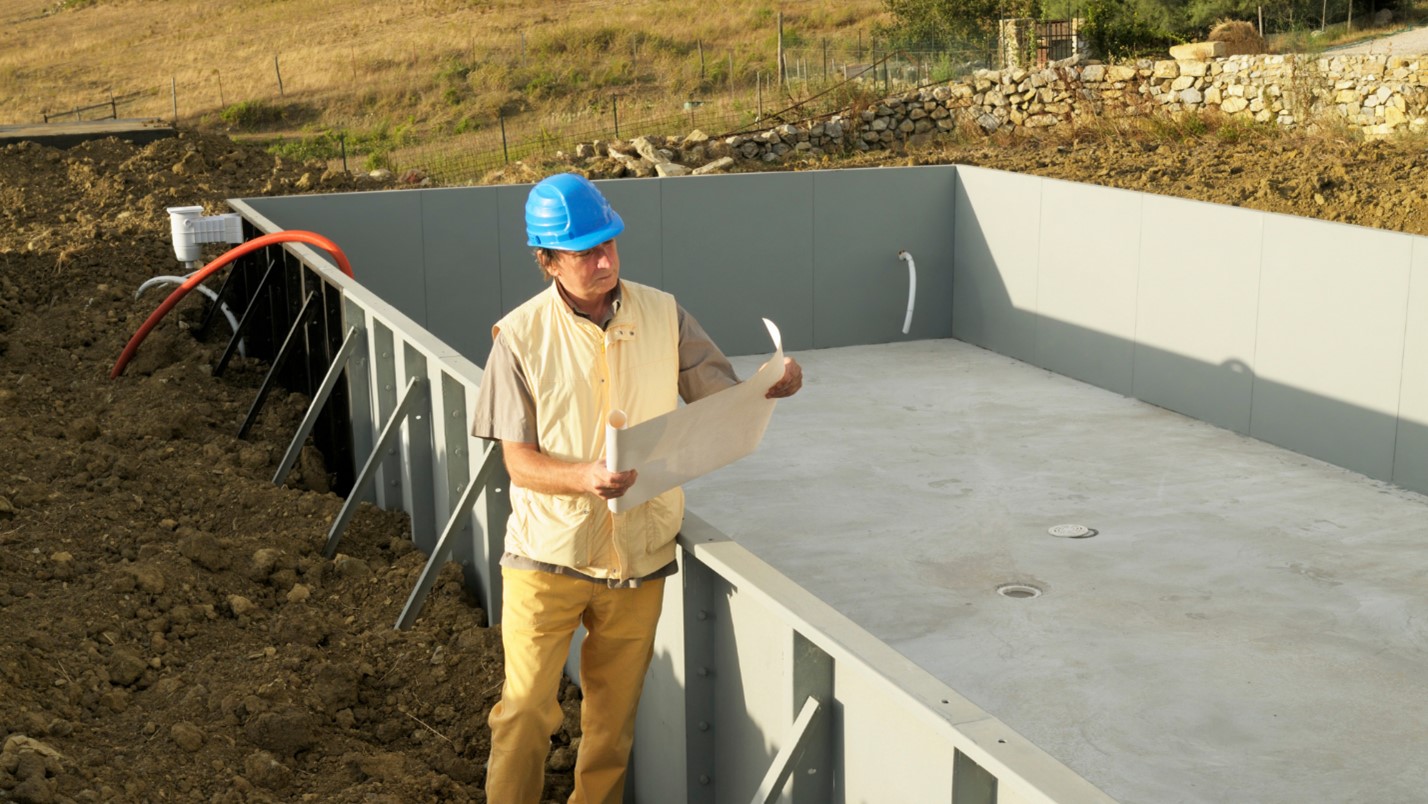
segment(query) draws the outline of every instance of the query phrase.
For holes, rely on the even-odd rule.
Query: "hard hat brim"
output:
[[[609,212],[611,220],[607,225],[578,237],[558,242],[541,242],[540,238],[532,236],[528,237],[528,247],[543,248],[560,251],[583,251],[594,247],[614,238],[624,231],[624,223],[618,213],[610,208]]]

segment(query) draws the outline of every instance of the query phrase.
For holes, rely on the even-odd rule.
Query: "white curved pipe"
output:
[[[182,285],[186,277],[167,275],[161,275],[150,278],[140,285],[135,294],[136,299],[151,287],[167,284],[172,285]],[[221,304],[220,309],[235,333],[238,331],[238,321],[226,304]],[[196,289],[214,303],[218,303],[218,294],[206,286],[198,285]],[[238,347],[240,356],[246,357],[245,343],[241,338]]]
[[[897,255],[899,259],[907,262],[909,274],[909,289],[906,316],[902,330],[903,334],[909,334],[913,314],[916,291],[916,276],[915,265],[912,255],[904,250],[900,250]]]

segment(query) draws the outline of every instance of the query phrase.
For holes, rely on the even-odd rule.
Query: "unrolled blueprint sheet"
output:
[[[625,417],[621,411],[611,411],[606,436],[606,464],[611,471],[638,470],[636,483],[621,497],[608,501],[611,512],[624,512],[666,491],[751,454],[761,441],[777,401],[765,398],[767,391],[782,378],[785,371],[780,332],[773,322],[763,319],[774,345],[774,354],[754,376],[737,385],[643,423],[621,430]]]

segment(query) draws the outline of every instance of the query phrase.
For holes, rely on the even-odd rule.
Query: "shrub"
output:
[[[229,106],[220,112],[220,118],[224,123],[233,128],[244,129],[251,129],[282,122],[283,114],[281,109],[256,100],[254,101],[243,101]]]

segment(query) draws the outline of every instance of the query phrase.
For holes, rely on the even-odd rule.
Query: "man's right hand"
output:
[[[573,494],[590,493],[607,500],[623,496],[636,481],[637,471],[610,472],[602,461],[586,463],[568,462],[553,458],[541,452],[538,444],[509,441],[502,441],[506,467],[513,482],[529,490],[553,494]]]
[[[585,491],[596,495],[606,500],[618,498],[624,495],[634,483],[637,477],[637,473],[634,469],[623,472],[612,472],[608,470],[603,462],[593,462],[584,465]]]

